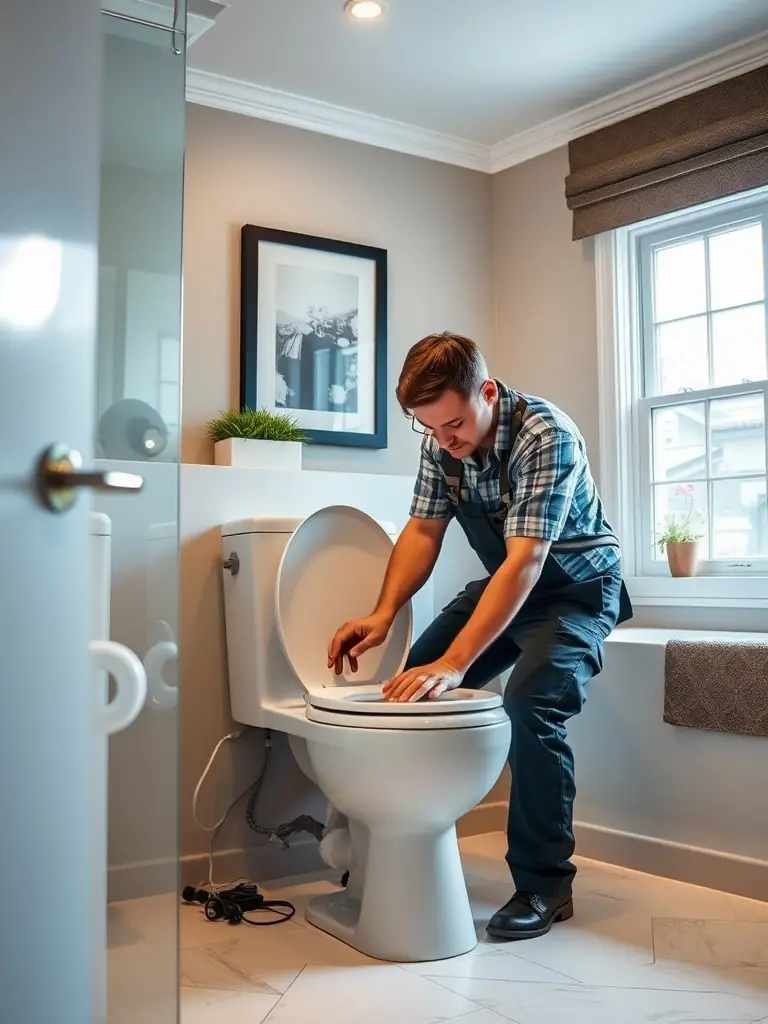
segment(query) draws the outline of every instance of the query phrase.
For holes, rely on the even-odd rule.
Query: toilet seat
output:
[[[417,702],[408,703],[386,702],[382,696],[381,685],[377,683],[365,686],[337,686],[333,693],[308,693],[306,698],[309,705],[318,708],[350,714],[373,716],[384,715],[388,716],[417,715],[441,716],[471,713],[502,707],[502,699],[499,694],[462,688],[448,691],[436,699],[426,698]]]
[[[275,601],[276,630],[286,659],[306,692],[308,720],[332,724],[356,725],[363,728],[455,728],[487,724],[475,716],[502,711],[500,695],[461,689],[448,692],[432,702],[388,703],[381,698],[382,683],[403,671],[410,645],[412,625],[410,604],[404,607],[396,617],[386,642],[362,655],[356,674],[336,676],[327,666],[327,647],[335,631],[346,621],[366,615],[376,605],[393,545],[392,539],[375,520],[359,510],[345,506],[331,506],[309,515],[294,531],[284,549],[277,574]]]
[[[306,719],[311,722],[323,725],[358,729],[401,730],[427,730],[431,731],[463,729],[497,725],[509,720],[506,712],[502,706],[492,708],[436,715],[430,713],[431,709],[424,704],[402,705],[415,709],[419,714],[398,714],[392,715],[360,714],[344,710],[334,710],[318,707],[308,702],[306,709]]]

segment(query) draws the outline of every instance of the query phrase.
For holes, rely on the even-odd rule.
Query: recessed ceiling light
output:
[[[370,20],[378,18],[382,16],[384,12],[384,4],[375,0],[346,0],[345,7],[345,11],[351,16],[360,20]]]

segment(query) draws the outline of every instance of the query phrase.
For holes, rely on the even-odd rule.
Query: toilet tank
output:
[[[304,689],[286,660],[277,633],[275,619],[275,589],[278,570],[283,553],[291,535],[303,521],[303,517],[271,517],[240,520],[222,526],[222,556],[225,561],[235,555],[239,564],[237,574],[223,568],[224,607],[230,695],[232,716],[238,723],[258,727],[264,727],[263,708],[304,702]],[[396,537],[395,526],[390,523],[380,523],[394,541]]]

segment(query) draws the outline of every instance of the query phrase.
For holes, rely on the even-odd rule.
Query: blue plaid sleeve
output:
[[[510,482],[512,501],[504,525],[504,538],[523,537],[552,541],[558,540],[565,525],[581,470],[583,455],[575,441],[567,433],[553,433],[537,438],[510,468]]]
[[[411,517],[426,519],[441,519],[450,518],[453,514],[453,508],[443,474],[438,463],[436,441],[427,435],[422,442],[420,464],[410,511]]]

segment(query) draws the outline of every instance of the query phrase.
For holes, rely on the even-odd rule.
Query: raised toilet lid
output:
[[[345,506],[331,506],[312,514],[297,527],[286,545],[278,572],[276,588],[276,619],[279,638],[289,664],[307,692],[307,702],[317,708],[347,711],[353,719],[357,714],[394,715],[424,715],[424,703],[388,703],[381,698],[381,683],[402,671],[410,645],[412,624],[410,604],[400,611],[385,643],[369,651],[359,661],[356,675],[349,672],[348,666],[340,677],[327,667],[327,648],[334,633],[345,621],[367,615],[376,604],[394,542],[374,519],[359,510]],[[500,695],[461,689],[429,702],[429,714],[454,714],[499,707],[502,703]]]

